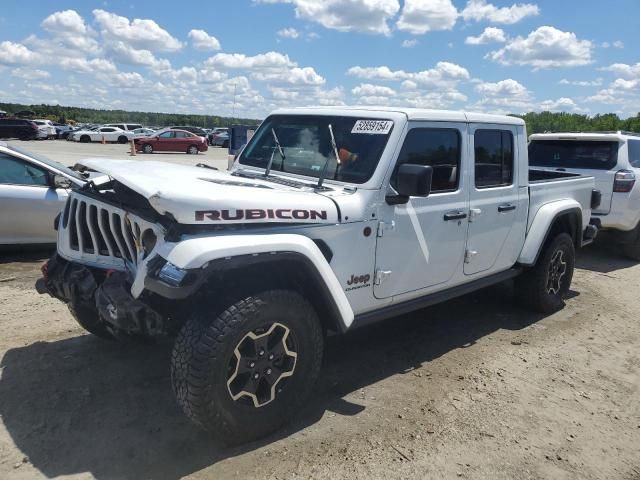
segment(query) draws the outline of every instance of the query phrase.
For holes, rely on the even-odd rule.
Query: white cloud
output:
[[[399,0],[325,0],[321,1],[315,0],[253,0],[259,3],[291,3],[295,8],[296,17],[302,19],[318,23],[326,28],[341,31],[357,31],[390,35],[390,29],[387,22],[395,16],[400,8]]]
[[[434,68],[417,72],[408,72],[401,70],[393,71],[386,66],[372,67],[362,67],[358,66],[352,67],[347,71],[348,75],[370,80],[379,80],[396,81],[409,80],[418,85],[425,88],[435,88],[453,86],[461,81],[465,81],[471,79],[468,70],[459,65],[448,62],[438,62]]]
[[[110,60],[96,58],[96,59],[89,60],[81,58],[64,58],[60,60],[60,66],[65,70],[74,71],[80,73],[113,73],[117,72],[117,69],[113,62],[109,61]]]
[[[410,39],[412,40],[404,40],[401,45],[403,49],[404,48],[411,48],[415,47],[418,43],[419,42],[415,39]]]
[[[39,61],[39,55],[22,44],[9,41],[0,42],[0,65],[25,65],[34,64]]]
[[[590,41],[578,39],[574,33],[562,31],[550,26],[542,26],[529,34],[526,38],[519,36],[502,49],[491,52],[487,57],[494,61],[506,65],[529,65],[537,69],[557,67],[572,67],[586,65],[592,62],[591,56],[593,45]]]
[[[151,51],[143,49],[136,49],[123,42],[118,41],[110,46],[109,53],[112,59],[120,63],[132,65],[141,65],[153,67],[157,71],[167,70],[171,68],[171,64],[167,59],[157,59]]]
[[[50,72],[39,69],[16,68],[11,71],[12,76],[26,80],[42,80],[46,79],[50,77]]]
[[[610,71],[619,75],[626,78],[640,77],[640,61],[638,64],[632,65],[620,63],[613,64],[601,70]]]
[[[556,100],[545,100],[540,104],[539,109],[543,111],[550,111],[554,112],[561,111],[583,111],[575,102],[573,99],[567,97],[563,97]]]
[[[396,91],[391,88],[383,86],[364,83],[352,89],[352,94],[356,96],[368,96],[387,97],[391,97],[396,95]]]
[[[300,31],[299,33],[295,28],[292,27],[288,28],[282,29],[277,32],[277,36],[283,38],[296,39],[301,36],[300,35]]]
[[[448,30],[452,29],[456,22],[458,15],[458,11],[450,0],[405,0],[401,16],[396,24],[398,29],[404,31],[417,35],[436,30]]]
[[[234,54],[224,53],[220,53],[208,59],[205,63],[210,66],[228,69],[270,69],[296,66],[295,62],[291,61],[288,56],[274,51],[271,51],[264,54],[260,54],[253,56],[248,56],[244,54],[232,53]]]
[[[539,7],[534,4],[515,4],[509,7],[505,7],[499,8],[492,4],[487,3],[487,0],[469,0],[461,14],[465,21],[469,21],[473,20],[477,22],[485,20],[492,23],[507,24],[513,24],[518,22],[528,16],[535,16],[539,14]]]
[[[221,48],[220,43],[216,37],[209,35],[206,31],[199,29],[192,29],[188,34],[193,46],[196,50],[211,51],[220,50]]]
[[[624,43],[621,41],[614,41],[612,45],[613,45],[614,49],[615,48],[623,49],[624,47]]]
[[[493,27],[488,27],[478,36],[470,36],[466,38],[465,43],[469,45],[479,45],[491,43],[502,43],[506,42],[506,38],[505,33],[502,29]]]
[[[604,83],[602,78],[598,78],[594,80],[580,81],[570,81],[566,79],[559,80],[559,84],[564,85],[569,85],[586,87],[591,86],[600,86]]]
[[[96,21],[101,28],[101,32],[104,38],[108,41],[122,41],[136,48],[147,49],[151,51],[176,51],[182,48],[182,43],[171,35],[154,21],[149,19],[135,19],[131,21],[127,18],[96,8],[93,12]]]
[[[91,33],[84,20],[75,10],[66,10],[56,12],[50,15],[42,21],[41,26],[50,33],[61,34],[90,35]]]
[[[496,82],[481,82],[476,84],[475,91],[482,96],[472,108],[482,110],[488,110],[498,113],[517,113],[533,109],[532,98],[531,92],[523,85],[514,79],[507,79]]]

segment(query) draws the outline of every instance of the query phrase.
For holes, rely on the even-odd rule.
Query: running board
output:
[[[510,279],[519,275],[524,269],[515,266],[514,268],[495,274],[461,285],[389,306],[373,311],[356,315],[350,330],[364,326],[434,305],[475,291]]]

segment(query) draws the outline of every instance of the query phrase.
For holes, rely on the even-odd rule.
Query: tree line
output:
[[[175,125],[184,125],[197,126],[205,128],[228,127],[234,124],[257,125],[260,120],[244,118],[234,118],[211,115],[177,114],[154,112],[145,112],[118,110],[107,110],[43,104],[37,105],[28,105],[12,103],[0,103],[0,110],[6,111],[8,115],[14,115],[20,112],[34,112],[34,118],[44,118],[63,123],[94,123],[98,124],[111,123],[136,123],[148,126],[156,126],[161,127]]]
[[[47,118],[55,121],[83,123],[139,123],[144,125],[161,127],[175,125],[187,125],[198,126],[206,128],[225,127],[235,124],[258,125],[261,120],[245,118],[234,118],[211,115],[179,114],[117,110],[107,110],[42,104],[38,105],[27,105],[11,103],[0,103],[0,109],[12,114],[24,111],[33,111],[38,118]],[[591,116],[573,113],[555,112],[532,112],[522,115],[514,115],[525,120],[528,133],[559,132],[617,131],[621,130],[640,132],[640,112],[634,117],[622,119],[616,114],[612,113]]]

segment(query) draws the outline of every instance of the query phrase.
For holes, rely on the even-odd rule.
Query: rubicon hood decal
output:
[[[295,223],[339,223],[338,210],[333,200],[310,189],[303,189],[262,180],[258,178],[246,179],[232,176],[226,172],[153,161],[125,161],[93,159],[81,161],[83,165],[107,175],[144,196],[155,210],[162,214],[169,214],[179,223],[186,224]]]
[[[327,220],[328,215],[326,210],[286,209],[240,209],[236,210],[200,210],[195,212],[195,221],[205,221],[205,219],[213,221],[233,221],[263,219],[298,220]]]

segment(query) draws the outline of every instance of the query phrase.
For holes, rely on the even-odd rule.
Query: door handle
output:
[[[467,213],[466,213],[462,211],[452,211],[454,212],[449,212],[445,214],[444,215],[444,221],[460,220],[463,219],[467,218]]]
[[[511,211],[516,209],[516,205],[510,204],[504,204],[498,206],[498,212],[502,213],[505,212]]]

